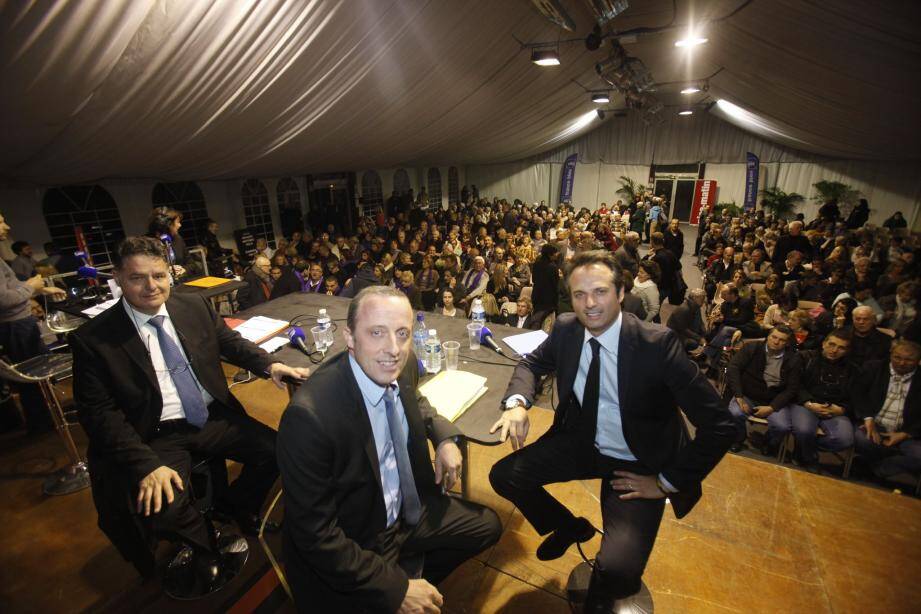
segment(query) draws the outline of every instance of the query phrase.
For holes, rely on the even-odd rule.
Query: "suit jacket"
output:
[[[618,352],[618,389],[623,432],[630,450],[643,465],[665,477],[680,492],[669,495],[677,517],[684,517],[701,497],[701,482],[728,450],[734,438],[734,428],[729,413],[722,404],[715,390],[693,362],[687,358],[682,344],[673,332],[661,326],[642,322],[630,313],[623,313]],[[519,363],[514,372],[504,398],[519,394],[533,403],[540,376],[556,373],[559,397],[550,433],[566,428],[575,417],[569,415],[585,330],[573,313],[559,315],[548,339]],[[690,441],[680,407],[697,430],[694,439]]]
[[[785,407],[796,400],[799,387],[799,379],[802,371],[799,356],[789,347],[785,352],[781,367],[781,385],[774,387],[768,387],[764,379],[764,371],[766,364],[766,341],[745,343],[736,355],[731,358],[727,370],[727,375],[732,395],[737,397],[747,396],[757,405],[769,404],[775,411]]]
[[[532,302],[535,312],[546,311],[557,311],[559,299],[559,287],[561,281],[557,264],[549,262],[542,258],[537,258],[532,267]]]
[[[69,340],[74,359],[74,396],[80,422],[89,437],[88,458],[94,498],[99,516],[99,525],[126,558],[133,559],[136,537],[134,519],[126,505],[126,485],[132,485],[163,464],[156,453],[148,445],[160,420],[163,402],[153,365],[141,338],[122,303],[123,300],[71,333]],[[196,377],[203,388],[229,411],[244,412],[243,408],[229,391],[221,364],[222,359],[258,374],[265,373],[274,360],[264,351],[229,328],[215,312],[208,301],[197,295],[175,293],[167,300],[166,307]]]
[[[518,316],[517,312],[504,315],[500,314],[492,318],[492,321],[497,324],[505,325],[517,328],[519,316]],[[524,326],[524,329],[535,330],[539,329],[542,323],[541,318],[532,313],[527,316]]]
[[[375,442],[363,398],[345,351],[322,364],[298,390],[282,417],[277,444],[279,466],[285,491],[284,549],[288,577],[301,610],[314,612],[397,611],[409,585],[407,576],[398,565],[387,562],[375,551],[381,533],[386,529],[386,514]],[[462,434],[451,422],[438,415],[417,392],[418,372],[415,360],[410,360],[397,380],[409,428],[409,454],[420,498],[441,496],[432,469],[426,437],[436,446],[443,440]]]
[[[634,315],[641,320],[646,320],[647,313],[641,298],[631,292],[632,293],[625,293],[621,305],[623,311]]]
[[[265,295],[264,286],[264,282],[253,270],[249,270],[243,277],[243,281],[247,283],[247,286],[238,290],[237,296],[237,300],[241,310],[249,308],[266,302],[268,299]],[[270,287],[269,291],[271,295],[272,290]]]
[[[675,308],[667,322],[667,326],[674,331],[685,342],[690,341],[694,343],[699,343],[704,337],[706,333],[700,306],[687,298],[682,304]]]
[[[883,407],[888,390],[890,378],[890,363],[887,359],[869,362],[857,378],[858,383],[854,388],[854,405],[853,410],[856,418],[861,421],[869,417],[875,417]],[[908,433],[913,439],[921,439],[921,379],[916,372],[912,378],[903,409],[903,425],[900,431]]]

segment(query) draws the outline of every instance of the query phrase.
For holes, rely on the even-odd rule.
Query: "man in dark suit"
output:
[[[238,479],[228,487],[220,503],[246,533],[258,529],[260,507],[278,474],[274,457],[275,431],[248,416],[229,390],[221,366],[222,358],[250,371],[270,377],[282,388],[281,377],[306,378],[307,369],[293,369],[274,361],[267,353],[228,328],[206,300],[196,295],[171,294],[167,262],[160,241],[147,237],[128,237],[117,247],[114,276],[123,292],[121,301],[75,331],[69,339],[74,358],[74,394],[80,422],[89,437],[88,456],[94,499],[99,515],[99,526],[126,557],[145,575],[152,572],[153,559],[145,550],[137,528],[139,524],[154,534],[176,535],[195,549],[197,565],[208,583],[220,578],[220,561],[204,518],[191,506],[188,487],[193,454],[233,459],[245,465]]]
[[[623,271],[614,257],[607,251],[589,251],[578,254],[571,260],[568,280],[575,314],[560,314],[548,339],[517,365],[507,390],[504,415],[493,427],[503,440],[510,436],[515,452],[495,464],[489,477],[496,492],[512,501],[541,535],[549,535],[537,549],[539,560],[559,558],[571,544],[589,540],[596,531],[585,518],[577,518],[542,487],[547,484],[579,479],[602,478],[601,501],[604,535],[598,552],[585,607],[585,612],[610,612],[616,600],[636,593],[660,523],[667,495],[679,519],[689,512],[701,496],[701,481],[720,460],[732,442],[733,426],[713,387],[686,356],[678,336],[663,327],[645,323],[620,310]],[[535,443],[523,448],[529,427],[527,408],[534,402],[539,377],[555,373],[560,397],[551,429]],[[697,428],[694,440],[689,439],[679,406]]]
[[[688,295],[684,302],[673,311],[667,322],[667,326],[677,334],[683,343],[686,351],[690,353],[694,352],[699,354],[706,346],[706,330],[701,312],[701,308],[706,299],[705,290],[696,288],[689,291]]]
[[[516,303],[516,309],[515,313],[510,313],[502,312],[491,320],[496,323],[522,329],[536,330],[540,328],[542,322],[540,317],[534,315],[530,298],[520,296]]]
[[[461,455],[455,440],[461,433],[451,422],[435,413],[417,392],[418,370],[412,351],[413,312],[404,294],[391,287],[371,286],[359,293],[349,305],[345,335],[348,351],[331,358],[299,389],[283,416],[279,430],[278,456],[285,494],[284,545],[288,578],[300,612],[438,612],[443,600],[434,586],[464,561],[497,542],[502,524],[491,509],[442,494],[439,485],[449,489],[460,473]],[[426,437],[435,446],[435,469],[430,461]]]
[[[247,283],[246,287],[239,289],[237,293],[237,300],[241,310],[246,309],[264,303],[269,300],[272,292],[272,285],[270,277],[271,263],[265,256],[257,256],[254,260],[252,267],[243,275],[243,281]]]
[[[883,479],[905,472],[917,474],[921,471],[921,386],[915,379],[921,354],[921,346],[911,341],[898,340],[892,343],[889,360],[869,363],[854,389],[854,412],[861,423],[855,432],[855,445],[859,454],[870,461],[874,474]]]

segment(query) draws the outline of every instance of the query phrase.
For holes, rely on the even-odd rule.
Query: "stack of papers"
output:
[[[419,392],[427,399],[429,403],[440,415],[453,422],[487,391],[486,378],[469,372],[457,370],[444,370],[419,388]]]
[[[549,335],[542,330],[528,331],[530,332],[504,337],[502,340],[514,351],[520,356],[524,356],[535,350]]]
[[[91,318],[93,318],[117,303],[119,299],[117,298],[113,298],[83,310],[82,313],[86,315]]]
[[[233,329],[246,339],[254,343],[259,344],[267,340],[288,327],[289,323],[287,321],[270,318],[263,316],[256,316],[244,321],[240,324],[236,326],[231,326]]]
[[[210,288],[230,282],[231,279],[208,276],[184,283],[184,285],[205,288]]]

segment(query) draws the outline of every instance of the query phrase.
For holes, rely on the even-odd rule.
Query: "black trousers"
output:
[[[644,499],[622,500],[609,484],[615,470],[623,470],[646,475],[654,473],[639,463],[610,458],[599,453],[590,439],[576,430],[568,431],[554,429],[533,443],[513,453],[496,463],[490,473],[490,481],[496,492],[512,502],[541,535],[569,526],[576,520],[567,508],[545,490],[544,485],[574,480],[602,478],[600,496],[604,535],[596,559],[590,592],[601,592],[613,598],[625,597],[639,592],[643,572],[653,547],[664,510],[665,499]]]
[[[162,432],[149,442],[150,447],[159,455],[164,464],[177,472],[182,479],[184,491],[174,490],[174,503],[164,505],[160,513],[144,517],[149,529],[159,534],[174,536],[200,549],[212,550],[210,530],[202,517],[192,504],[190,496],[190,480],[193,457],[218,457],[233,460],[244,464],[240,475],[219,497],[214,505],[233,514],[258,514],[278,475],[275,452],[276,431],[245,414],[231,410],[217,403],[209,405],[209,419],[202,429],[186,424],[164,423]],[[138,488],[134,483],[132,491],[136,500]]]
[[[36,318],[31,316],[13,321],[0,323],[0,346],[3,354],[15,364],[42,354],[48,353],[48,349],[43,342]],[[29,432],[39,432],[48,430],[54,426],[38,385],[32,384],[16,384]]]
[[[380,534],[375,550],[387,561],[398,564],[412,577],[422,577],[435,586],[446,578],[453,570],[465,561],[495,544],[499,540],[502,530],[501,521],[492,509],[472,502],[448,496],[423,496],[423,513],[415,527],[405,526],[400,520]]]

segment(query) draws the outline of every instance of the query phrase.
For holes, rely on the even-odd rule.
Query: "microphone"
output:
[[[98,269],[88,265],[84,265],[79,267],[77,271],[78,276],[85,279],[96,279],[98,275]]]
[[[494,339],[492,333],[485,325],[481,330],[480,339],[480,343],[488,347],[497,353],[504,356],[504,351],[498,345]]]
[[[303,352],[305,355],[310,356],[310,352],[305,345],[305,334],[302,328],[296,326],[291,328],[290,328],[286,334],[292,344]]]

